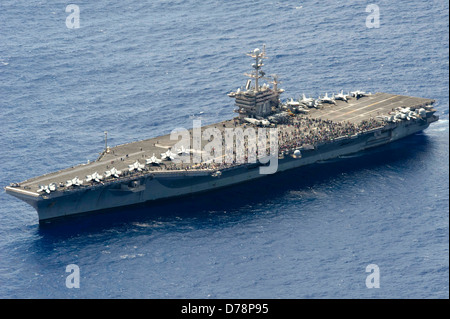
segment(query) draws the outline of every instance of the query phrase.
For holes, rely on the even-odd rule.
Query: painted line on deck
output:
[[[379,101],[368,105],[364,107],[360,108],[344,113],[343,116],[349,115],[350,114],[372,106],[380,103],[385,102],[394,98],[398,96],[393,96],[384,100]]]

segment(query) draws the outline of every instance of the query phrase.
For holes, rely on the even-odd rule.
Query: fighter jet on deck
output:
[[[182,145],[180,149],[177,150],[177,154],[180,155],[189,155],[191,151],[188,149],[187,149]]]
[[[344,93],[343,95],[343,90],[340,91],[342,92],[338,93],[340,94],[334,95],[334,99],[337,100],[342,100],[346,102],[348,102],[348,98],[350,97],[350,94],[345,95]]]
[[[327,92],[324,97],[320,98],[319,96],[319,102],[323,103],[336,104],[336,101],[332,98],[328,97],[328,96]]]
[[[367,93],[363,91],[358,90],[350,92],[351,96],[357,98],[355,99],[359,99],[359,98],[371,95],[370,91],[369,93]]]
[[[146,164],[149,165],[159,165],[161,162],[161,160],[155,157],[154,152],[153,155],[151,158],[147,159],[146,160]]]
[[[145,165],[140,163],[137,160],[135,163],[128,165],[129,171],[131,172],[135,170],[139,171],[143,171],[141,170],[144,169]]]
[[[169,150],[167,152],[163,153],[161,153],[161,160],[171,160],[175,159],[177,155]]]

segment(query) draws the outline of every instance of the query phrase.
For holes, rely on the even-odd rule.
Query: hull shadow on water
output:
[[[419,133],[387,145],[379,147],[342,158],[314,164],[268,176],[264,178],[199,194],[131,206],[124,208],[117,208],[94,213],[77,215],[42,223],[38,227],[39,234],[48,240],[52,241],[80,235],[98,233],[112,229],[125,230],[133,224],[161,222],[169,222],[176,225],[180,221],[192,223],[193,228],[209,226],[214,227],[218,224],[222,224],[224,214],[232,216],[234,221],[238,220],[244,215],[252,214],[252,207],[260,207],[282,197],[287,193],[293,190],[306,190],[317,185],[328,183],[340,175],[352,174],[362,170],[375,169],[388,165],[392,166],[413,160],[432,148],[433,143],[425,134]]]

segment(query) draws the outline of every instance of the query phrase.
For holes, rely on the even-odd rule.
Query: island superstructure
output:
[[[277,76],[273,74],[273,88],[266,84],[259,86],[259,79],[264,79],[265,74],[262,70],[263,60],[267,58],[265,52],[265,46],[262,52],[258,49],[246,55],[248,55],[255,59],[255,61],[252,65],[254,70],[250,73],[245,73],[246,76],[254,79],[255,84],[251,90],[250,88],[252,80],[250,78],[247,82],[244,90],[239,89],[235,92],[231,92],[228,96],[235,98],[235,104],[238,108],[235,112],[239,114],[239,118],[242,119],[248,117],[266,117],[273,113],[274,109],[277,109],[280,104],[280,94],[284,92],[284,90],[278,88]]]
[[[246,74],[249,78],[244,86],[228,94],[235,102],[237,116],[228,120],[198,128],[204,131],[210,128],[221,134],[230,131],[267,128],[277,131],[276,149],[277,173],[302,166],[383,145],[424,130],[432,123],[438,120],[432,99],[385,93],[366,93],[361,91],[337,92],[331,95],[327,93],[316,99],[304,96],[296,100],[289,98],[283,103],[280,97],[284,90],[279,87],[278,76],[271,75],[270,80],[262,70],[263,60],[267,58],[265,48],[252,50],[248,55],[254,59],[253,70]],[[105,149],[97,160],[5,186],[5,191],[29,204],[36,209],[40,221],[61,217],[183,196],[217,189],[265,177],[259,169],[268,163],[259,158],[252,161],[225,161],[223,156],[214,158],[206,157],[204,147],[211,139],[202,139],[197,146],[194,140],[196,127],[187,130],[190,141],[186,147],[177,147],[179,141],[172,139],[170,134],[112,147],[105,145]],[[245,141],[248,156],[250,140]],[[271,142],[265,145],[268,155]],[[263,150],[257,149],[258,155]]]

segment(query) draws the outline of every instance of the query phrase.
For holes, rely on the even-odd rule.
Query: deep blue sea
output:
[[[232,118],[234,106],[227,93],[245,84],[251,62],[246,53],[266,43],[265,73],[279,75],[285,98],[355,90],[394,93],[435,99],[440,121],[421,133],[384,147],[336,161],[311,166],[205,195],[76,218],[40,225],[34,208],[0,191],[0,298],[413,298],[449,298],[449,1],[288,1],[155,0],[151,1],[31,1],[1,0],[0,5],[0,186],[96,159],[104,146],[104,131],[108,131],[108,145],[116,145],[168,133],[177,127],[191,128],[193,117],[207,124]],[[80,288],[66,288],[66,265],[76,264],[80,271]],[[68,4],[79,5],[80,27],[71,29],[66,24]],[[367,265],[378,265],[380,288],[366,288]],[[379,6],[379,28],[367,28],[368,4]]]

